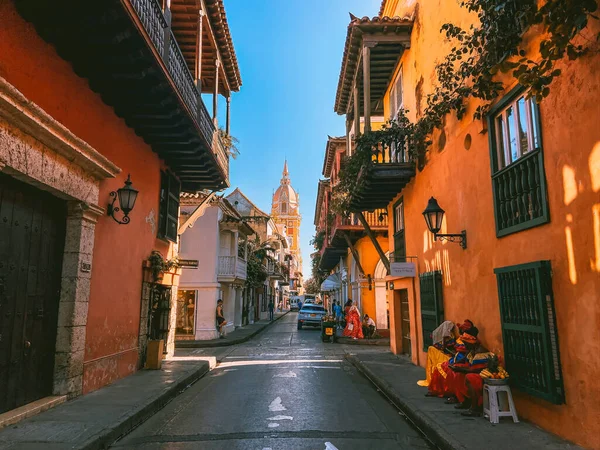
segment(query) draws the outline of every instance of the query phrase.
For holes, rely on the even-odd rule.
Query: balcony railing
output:
[[[350,215],[342,217],[341,215],[336,215],[335,219],[328,234],[327,241],[330,245],[336,237],[336,233],[338,230],[343,231],[363,231],[364,227],[358,218],[357,214],[351,213]],[[383,229],[387,230],[388,224],[388,218],[386,209],[380,208],[371,212],[365,211],[363,214],[370,228],[373,230],[381,231]]]
[[[229,157],[221,143],[211,117],[206,108],[196,85],[193,77],[188,68],[180,48],[171,30],[169,22],[156,0],[129,0],[146,32],[164,63],[181,99],[206,142],[211,147],[221,171],[227,180],[229,171]]]
[[[235,256],[219,256],[218,263],[218,277],[229,278],[233,279],[234,278],[245,280],[247,277],[247,265],[246,261],[239,257]]]
[[[505,168],[492,175],[494,195],[494,199],[497,234],[502,236],[547,222],[549,218],[545,189],[543,162],[541,151],[538,150],[531,152]]]
[[[410,154],[410,140],[406,135],[398,139],[383,140],[376,146],[372,147],[372,164],[395,164],[408,163],[412,162],[412,158]]]
[[[398,136],[387,130],[375,132],[380,140],[370,148],[358,147],[356,152],[370,152],[370,157],[357,174],[357,182],[351,194],[350,208],[354,211],[372,210],[387,207],[388,203],[397,195],[416,174],[415,158],[412,150],[414,147],[411,136],[403,135]]]

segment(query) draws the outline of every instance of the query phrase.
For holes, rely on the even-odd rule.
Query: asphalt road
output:
[[[291,449],[329,450],[374,449],[429,449],[428,444],[394,407],[387,402],[366,379],[344,360],[344,348],[338,344],[321,343],[319,331],[311,329],[296,330],[296,313],[289,313],[264,332],[245,344],[213,350],[222,362],[209,374],[190,387],[158,413],[112,447],[131,449],[228,449],[276,450]],[[188,350],[189,354],[210,355],[212,349]]]

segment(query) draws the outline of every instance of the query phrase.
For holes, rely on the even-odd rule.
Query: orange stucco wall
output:
[[[447,117],[444,131],[448,142],[442,150],[437,143],[442,131],[435,131],[426,166],[401,193],[405,203],[407,254],[418,256],[418,271],[443,270],[445,319],[460,321],[469,318],[478,326],[483,343],[491,350],[502,355],[503,349],[497,288],[494,268],[540,260],[550,260],[553,272],[553,286],[566,404],[556,405],[516,392],[518,414],[546,429],[587,447],[600,448],[600,390],[596,389],[600,367],[600,342],[597,338],[600,321],[600,127],[600,76],[600,57],[591,54],[577,61],[559,63],[563,73],[552,85],[550,95],[540,106],[544,159],[551,223],[500,238],[496,237],[495,231],[488,136],[481,121],[472,120],[473,103],[462,122],[454,116]],[[422,81],[424,96],[433,89],[435,64],[446,54],[448,42],[444,43],[438,31],[445,21],[464,25],[472,20],[456,3],[443,0],[413,1],[387,2],[398,5],[390,15],[406,16],[419,4],[410,50],[406,51],[401,60],[404,80],[404,102],[414,119],[418,110],[416,86]],[[430,196],[435,196],[446,213],[443,233],[457,233],[465,229],[468,235],[468,248],[463,251],[457,243],[433,242],[421,214]],[[418,285],[414,289],[412,278],[394,281],[395,289],[409,289],[413,362],[425,366],[426,359],[423,350]],[[392,351],[400,352],[397,329],[391,331]],[[463,145],[468,134],[473,142],[468,150]],[[600,28],[596,26],[589,34],[594,36]],[[507,91],[515,81],[506,80]],[[389,215],[393,218],[391,208],[400,195],[389,206]],[[391,310],[394,303],[389,292]]]
[[[96,226],[91,288],[87,326],[84,371],[84,392],[88,392],[136,371],[142,277],[142,263],[153,249],[159,249],[166,257],[170,245],[157,240],[148,219],[152,214],[157,221],[161,162],[148,145],[91,90],[86,80],[77,76],[69,63],[58,56],[54,48],[39,37],[32,25],[24,21],[16,11],[11,1],[0,2],[0,76],[4,77],[28,98],[121,168],[122,174],[100,184],[100,206],[105,207],[109,200],[109,192],[121,187],[129,172],[135,188],[140,192],[129,225],[119,225],[108,217],[100,217]]]

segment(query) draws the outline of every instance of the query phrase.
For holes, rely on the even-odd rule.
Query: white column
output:
[[[364,129],[365,133],[371,131],[370,114],[371,114],[370,105],[370,47],[364,44],[362,53],[363,67],[363,85],[364,107]]]
[[[201,84],[202,62],[202,43],[203,23],[204,11],[199,9],[198,16],[198,29],[196,43],[196,72],[195,70],[196,85],[199,92],[201,92],[202,88]]]
[[[360,133],[360,112],[359,95],[359,91],[357,83],[355,83],[354,88],[354,136],[357,137]]]
[[[241,293],[241,287],[236,285],[232,287],[232,296],[234,303],[235,307],[234,316],[234,325],[236,328],[242,326],[242,315],[243,301]]]
[[[220,286],[218,283],[208,284],[208,285],[191,288],[186,287],[186,289],[197,289],[197,295],[196,307],[195,311],[196,319],[195,340],[209,340],[218,338],[218,334],[216,330],[216,309],[219,298],[219,290]]]

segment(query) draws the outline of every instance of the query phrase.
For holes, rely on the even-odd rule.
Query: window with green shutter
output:
[[[518,85],[493,107],[488,114],[488,121],[493,197],[497,236],[500,237],[550,222],[549,207],[546,192],[546,185],[539,108],[534,98],[528,98],[524,87]]]
[[[442,288],[442,275],[441,271],[433,271],[420,274],[420,292],[423,344],[424,351],[427,351],[428,347],[433,344],[431,336],[432,332],[444,321],[444,314]]]
[[[539,261],[530,263],[494,269],[497,279],[504,347],[505,363],[512,383],[521,390],[559,405],[565,401],[552,288],[550,261]]]
[[[159,218],[159,225],[158,236],[176,243],[177,238],[179,209],[180,183],[173,174],[165,172],[161,172],[161,186],[160,195]]]

